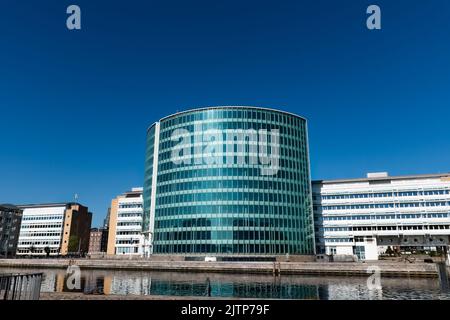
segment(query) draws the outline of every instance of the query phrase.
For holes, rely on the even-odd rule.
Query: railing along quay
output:
[[[0,300],[39,300],[43,273],[33,273],[31,274],[0,274]]]

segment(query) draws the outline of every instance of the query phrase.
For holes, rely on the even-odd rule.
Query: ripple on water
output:
[[[374,300],[378,299],[391,300],[450,300],[450,292],[441,290],[438,279],[430,279],[383,278],[381,282],[382,290],[368,290],[366,278],[362,277],[337,277],[289,276],[273,277],[269,275],[211,274],[160,272],[143,272],[100,270],[82,270],[81,291],[89,291],[95,288],[103,289],[105,294],[126,295],[152,295],[203,296],[210,292],[211,296],[222,297],[291,299],[353,300]],[[45,276],[42,286],[42,292],[63,292],[67,291],[65,270],[58,270],[51,269],[44,270]],[[2,269],[1,272],[29,273],[43,270],[21,269]],[[208,282],[211,287],[208,291]]]

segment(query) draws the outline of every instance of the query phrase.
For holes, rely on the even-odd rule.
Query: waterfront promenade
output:
[[[71,265],[77,265],[82,269],[107,270],[152,271],[219,273],[253,274],[296,275],[364,276],[373,272],[375,266],[382,276],[389,277],[416,277],[439,278],[439,270],[436,263],[379,261],[369,262],[254,262],[214,262],[192,261],[163,261],[141,260],[119,260],[95,259],[0,259],[0,273],[2,268],[33,268],[38,269],[57,268],[64,269]]]

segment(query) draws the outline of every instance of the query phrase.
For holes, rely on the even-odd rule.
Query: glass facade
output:
[[[153,253],[160,254],[295,254],[314,254],[313,223],[306,120],[293,114],[270,109],[250,107],[212,107],[179,113],[162,119],[158,126],[152,125],[148,131],[144,191],[144,231],[149,230],[153,213]],[[155,149],[158,157],[157,170],[153,169]]]
[[[151,196],[153,172],[154,153],[155,141],[155,125],[152,125],[149,129],[147,133],[146,145],[145,168],[145,177],[143,194],[144,208],[144,214],[142,218],[142,228],[144,232],[149,231],[150,227],[150,216]]]

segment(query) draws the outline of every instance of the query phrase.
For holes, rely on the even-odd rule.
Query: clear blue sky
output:
[[[142,186],[146,127],[161,117],[177,111],[199,106],[222,105],[252,105],[279,108],[308,117],[313,179],[360,177],[371,171],[388,171],[393,175],[450,172],[450,4],[449,0],[414,1],[410,0],[380,1],[336,0],[285,1],[203,0],[56,1],[52,0],[27,1],[5,0],[0,10],[0,203],[34,203],[72,200],[75,193],[79,193],[79,200],[94,212],[94,225],[100,224],[113,197],[133,187]],[[368,31],[365,26],[367,5],[379,4],[382,10],[382,31]],[[82,9],[82,31],[66,30],[66,6],[77,3]]]

